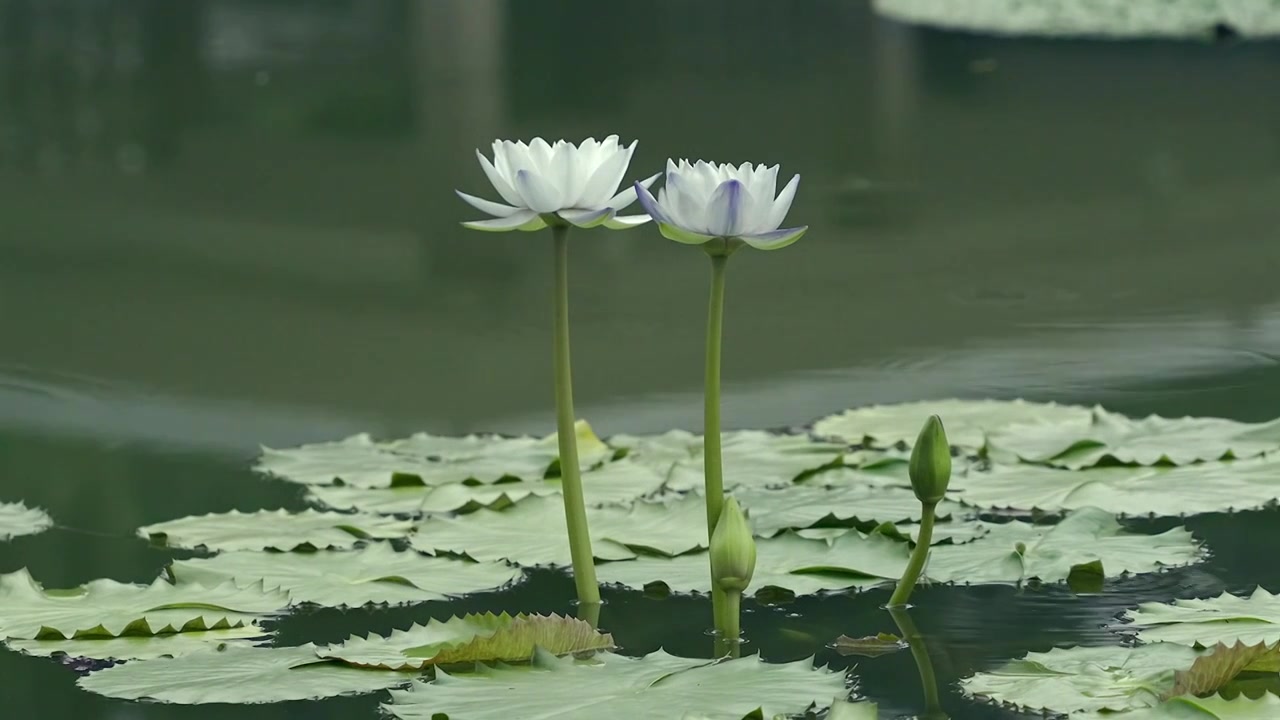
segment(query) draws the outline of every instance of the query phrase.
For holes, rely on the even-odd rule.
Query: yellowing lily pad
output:
[[[612,636],[598,632],[586,620],[557,616],[491,614],[457,616],[443,622],[432,620],[425,625],[415,625],[407,630],[396,630],[386,637],[375,635],[364,637],[353,636],[340,645],[319,649],[320,657],[338,660],[356,666],[389,670],[417,670],[433,665],[443,665],[467,662],[509,662],[530,660],[537,648],[556,655],[610,649],[614,646]]]

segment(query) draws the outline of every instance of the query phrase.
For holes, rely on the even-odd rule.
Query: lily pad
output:
[[[1106,460],[1139,465],[1171,464],[1180,465],[1206,461],[1250,458],[1280,449],[1280,421],[1252,424],[1217,418],[1185,418],[1170,419],[1152,415],[1144,419],[1136,420],[1096,407],[1085,418],[1049,423],[1027,423],[1004,428],[990,437],[992,456],[1011,455],[1023,460],[1075,469],[1090,467]]]
[[[501,512],[482,510],[456,518],[431,517],[424,520],[411,540],[413,547],[426,552],[443,551],[466,555],[477,560],[507,559],[522,565],[571,565],[562,503],[561,498],[531,497]],[[696,495],[654,502],[638,501],[629,507],[613,506],[587,509],[594,553],[598,559],[619,560],[634,558],[636,549],[676,556],[706,546],[705,505]]]
[[[807,483],[779,489],[739,489],[732,492],[749,514],[756,533],[766,537],[786,529],[807,528],[820,523],[848,524],[857,521],[879,523],[895,523],[921,519],[921,504],[911,490],[893,487],[878,488],[855,485],[844,487],[826,487]],[[937,514],[941,519],[964,513],[965,509],[957,503],[943,500],[937,507]]]
[[[805,435],[779,434],[751,430],[722,433],[722,454],[725,489],[744,487],[759,488],[785,485],[810,472],[839,463],[846,448],[843,444],[815,440]],[[701,492],[704,487],[704,437],[681,430],[653,436],[633,436],[621,435],[610,438],[611,445],[629,450],[628,457],[636,462],[647,465],[666,477],[665,489],[677,492]]]
[[[935,523],[932,535],[932,545],[947,543],[960,544],[974,541],[984,537],[993,523],[971,520]],[[873,528],[874,532],[883,534],[913,543],[917,541],[920,527],[919,523],[909,523],[891,524],[885,523]],[[833,540],[852,531],[848,527],[811,527],[795,530],[795,534],[808,539]]]
[[[1201,697],[1189,695],[1172,698],[1152,708],[1133,710],[1122,713],[1083,713],[1071,715],[1072,720],[1273,720],[1280,716],[1280,697],[1270,693],[1265,693],[1254,699],[1242,694],[1228,701],[1220,695]]]
[[[240,583],[259,581],[267,586],[285,589],[294,603],[310,603],[332,607],[354,607],[373,603],[400,604],[418,603],[502,588],[521,579],[522,571],[505,563],[471,561],[448,557],[429,557],[413,551],[398,551],[385,544],[373,544],[352,551],[324,551],[303,554],[293,553],[233,552],[208,558],[174,561],[169,571],[181,582],[219,583],[229,581]]]
[[[1280,499],[1280,486],[1275,482],[1280,473],[1280,458],[1265,457],[1225,462],[1211,462],[1175,467],[1126,466],[1093,468],[1078,471],[1024,464],[995,466],[988,472],[971,472],[966,478],[963,491],[955,497],[965,504],[981,508],[1009,508],[1055,512],[1086,507],[1097,507],[1113,513],[1170,516],[1256,508]]]
[[[1138,630],[1137,637],[1144,642],[1168,642],[1188,645],[1209,646],[1220,643],[1229,644],[1242,642],[1248,645],[1280,642],[1280,598],[1258,586],[1247,598],[1224,594],[1212,598],[1176,600],[1169,604],[1157,603],[1145,603],[1121,616]],[[1131,626],[1120,626],[1125,630]]]
[[[365,670],[318,658],[314,644],[298,647],[276,648],[228,647],[221,651],[189,654],[177,658],[129,662],[89,674],[78,681],[79,687],[108,697],[182,704],[229,703],[252,704],[314,699],[372,692],[403,684],[412,678],[408,674]]]
[[[833,695],[845,695],[844,674],[814,668],[811,660],[782,664],[766,664],[753,657],[721,661],[678,658],[660,651],[639,659],[604,653],[583,662],[539,652],[531,668],[479,668],[476,673],[451,675],[439,671],[431,682],[416,681],[409,691],[392,691],[392,702],[383,708],[402,720],[508,720],[514,707],[522,720],[597,720],[604,716],[640,720],[665,720],[690,714],[715,720],[742,720],[803,712],[815,705],[825,705]]]
[[[1202,560],[1202,552],[1189,531],[1178,527],[1157,535],[1127,532],[1111,514],[1092,508],[1084,508],[1069,515],[1056,525],[1035,525],[1018,521],[989,525],[987,534],[978,540],[958,545],[938,545],[932,549],[925,575],[935,581],[980,583],[985,582],[1016,582],[1033,578],[1046,582],[1060,582],[1068,579],[1075,568],[1099,562],[1106,575],[1153,572]]]
[[[493,483],[454,483],[436,486],[404,485],[386,488],[368,488],[344,486],[311,486],[308,490],[308,500],[334,509],[395,514],[469,512],[482,508],[501,510],[528,497],[540,497],[562,494],[562,485],[559,478],[516,481],[500,481]],[[588,505],[624,504],[659,491],[667,477],[651,467],[626,459],[601,464],[582,473],[585,498]]]
[[[536,648],[557,655],[610,649],[614,647],[612,636],[598,632],[586,620],[557,616],[489,614],[452,617],[443,622],[432,620],[425,625],[416,624],[407,630],[395,630],[387,637],[372,635],[365,637],[353,636],[342,644],[319,650],[317,655],[356,666],[391,670],[419,670],[432,665],[443,665],[467,662],[526,661],[533,657]]]
[[[843,635],[836,638],[832,646],[840,655],[847,656],[854,655],[868,657],[876,657],[897,652],[909,646],[902,638],[892,634],[882,632],[872,636],[854,637]]]
[[[192,653],[216,651],[220,646],[249,645],[260,642],[269,636],[269,632],[253,623],[238,627],[198,632],[183,632],[163,635],[133,636],[90,639],[50,640],[10,639],[4,642],[10,649],[33,656],[46,657],[57,655],[98,659],[133,660],[153,659],[165,657],[175,657]]]
[[[866,535],[853,531],[832,540],[810,540],[788,533],[757,541],[757,559],[755,571],[748,594],[770,587],[782,588],[799,596],[828,590],[867,587],[891,581],[900,576],[908,561],[910,549],[907,544],[876,533]],[[601,583],[616,584],[638,589],[660,586],[677,593],[708,593],[710,589],[708,556],[704,551],[672,558],[642,557],[632,561],[607,563],[598,566],[597,573]]]
[[[285,592],[263,589],[261,583],[242,587],[227,582],[210,588],[200,584],[174,585],[158,579],[149,586],[120,583],[107,579],[96,580],[73,589],[47,591],[25,569],[0,576],[0,637],[11,639],[86,639],[153,635],[237,628],[252,624],[288,606],[289,598]]]
[[[1064,714],[1088,711],[1120,711],[1153,707],[1173,688],[1175,671],[1189,669],[1202,652],[1186,646],[1166,643],[1133,647],[1118,646],[1058,648],[1045,652],[1035,652],[959,682],[964,693],[1030,710],[1047,710]]]
[[[553,472],[558,460],[558,442],[555,434],[543,438],[488,435],[471,435],[463,437],[444,437],[421,433],[404,439],[376,442],[366,433],[335,442],[313,444],[282,450],[266,448],[255,469],[278,478],[307,485],[327,485],[339,483],[354,487],[383,488],[404,485],[440,485],[470,480],[485,483],[507,478],[522,479],[540,479]],[[580,464],[586,467],[607,459],[614,452],[598,439],[585,421],[576,424]]]
[[[925,420],[932,415],[942,417],[950,443],[973,453],[985,446],[987,435],[1012,425],[1031,422],[1060,423],[1088,420],[1088,408],[1050,403],[1028,402],[1020,399],[1010,401],[948,399],[854,408],[815,421],[812,432],[819,437],[837,438],[847,443],[885,448],[901,443],[909,446],[914,443]]]
[[[14,503],[0,503],[0,541],[8,540],[14,537],[39,533],[51,527],[53,522],[49,515],[39,508],[28,508],[21,502]]]
[[[350,548],[365,540],[407,537],[413,530],[413,522],[371,514],[353,514],[308,510],[298,513],[281,510],[242,513],[238,511],[180,518],[139,528],[138,535],[154,543],[170,547],[219,551],[272,549],[284,551],[332,548]]]

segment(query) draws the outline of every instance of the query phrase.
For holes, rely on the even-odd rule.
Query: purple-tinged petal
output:
[[[744,205],[748,204],[749,198],[742,182],[735,179],[729,179],[720,184],[710,198],[707,210],[707,232],[711,235],[719,237],[732,237],[739,234],[742,224]]]
[[[640,185],[646,189],[652,185],[661,174],[659,173],[629,186],[609,200],[606,206],[616,211],[626,208],[636,201],[637,197],[636,190],[636,185]]]
[[[511,216],[482,221],[465,222],[461,225],[470,229],[493,232],[500,232],[516,230],[529,231],[539,230],[547,226],[545,222],[535,211],[522,209]]]
[[[777,198],[773,203],[765,226],[771,229],[778,228],[782,223],[793,202],[800,181],[800,177],[797,173],[788,183],[779,194]]]
[[[808,226],[802,226],[797,228],[781,229],[768,232],[740,236],[745,243],[756,249],[763,250],[776,250],[787,246],[797,241],[806,233]]]
[[[599,210],[585,209],[567,209],[558,211],[557,215],[569,223],[582,228],[590,228],[603,224],[614,216],[615,212],[612,208],[607,207]]]
[[[472,206],[480,211],[496,217],[507,217],[519,211],[518,208],[487,200],[477,197],[455,190],[455,192],[459,197]]]
[[[522,169],[516,173],[516,189],[524,201],[525,206],[539,213],[555,212],[561,208],[561,199],[559,190],[545,178],[534,172]]]
[[[654,197],[649,190],[637,182],[633,186],[636,190],[638,201],[647,213],[656,221],[661,224],[673,224],[672,220]]]
[[[493,164],[477,149],[476,154],[484,172],[491,184],[504,200],[513,205],[522,205],[523,203],[519,195],[500,169]],[[495,143],[495,148],[502,149]]]
[[[627,216],[615,216],[604,222],[605,227],[610,229],[621,230],[633,228],[651,221],[652,218],[648,215],[631,215]]]
[[[685,230],[673,225],[659,222],[658,226],[661,234],[666,238],[683,244],[700,245],[714,239],[712,236]]]

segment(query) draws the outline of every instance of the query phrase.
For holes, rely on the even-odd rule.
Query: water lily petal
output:
[[[562,208],[559,189],[552,184],[544,177],[533,171],[522,169],[516,173],[516,188],[528,208],[540,213],[554,212]]]
[[[630,148],[607,150],[609,143],[605,143],[606,151],[600,164],[590,176],[579,202],[583,207],[596,208],[606,206],[607,201],[616,191],[628,167],[636,142],[632,142]],[[609,136],[616,141],[617,136]]]
[[[668,239],[685,244],[701,245],[715,238],[711,236],[683,229],[674,225],[658,222],[658,226],[661,234]]]
[[[770,230],[778,228],[782,223],[791,206],[801,177],[797,174],[786,185],[773,203],[765,228]]]
[[[767,227],[776,192],[776,177],[780,166],[776,165],[769,167],[760,165],[755,170],[753,176],[748,184],[748,188],[754,200],[747,219],[744,224],[752,233]]]
[[[674,225],[673,220],[646,187],[637,182],[633,186],[637,194],[638,199],[641,205],[650,216],[661,225]]]
[[[477,149],[476,154],[484,172],[491,184],[503,199],[514,205],[520,205],[524,203],[514,188],[504,175],[501,169],[493,164]],[[501,157],[501,144],[495,142],[495,159]],[[505,167],[505,159],[502,163]]]
[[[741,181],[734,179],[729,179],[720,184],[712,195],[708,204],[708,221],[707,230],[711,235],[719,237],[731,237],[737,235],[741,229],[744,206],[749,203],[749,197]]]
[[[568,222],[578,227],[589,228],[603,224],[614,216],[615,212],[612,208],[607,207],[599,210],[585,209],[566,209],[558,211],[557,215]]]
[[[460,191],[454,190],[459,197],[472,206],[480,211],[496,217],[507,217],[519,211],[519,208],[491,201],[464,193]]]
[[[542,137],[536,137],[530,142],[529,149],[529,156],[533,166],[541,175],[554,179],[555,176],[551,173],[553,152],[551,147]]]
[[[689,172],[668,172],[665,186],[660,190],[659,203],[673,223],[683,227],[707,229],[707,217],[706,196],[698,194],[690,187]],[[700,182],[695,179],[694,183]]]
[[[615,210],[620,210],[626,208],[636,201],[637,197],[636,192],[636,184],[646,188],[650,187],[662,173],[658,173],[644,180],[634,183],[623,190],[616,195],[607,202],[606,206]]]
[[[539,230],[547,226],[545,222],[535,211],[522,209],[507,217],[491,219],[482,221],[464,222],[463,226],[471,229],[494,232],[500,232],[516,230],[527,231]]]
[[[631,215],[627,216],[616,216],[609,219],[603,223],[606,228],[619,230],[632,228],[649,222],[652,218],[648,215]]]
[[[795,242],[807,232],[808,226],[802,226],[796,228],[782,229],[756,234],[749,234],[740,236],[745,243],[756,249],[763,250],[774,250],[782,248]]]

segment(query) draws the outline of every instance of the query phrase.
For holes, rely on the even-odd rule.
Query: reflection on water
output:
[[[1016,396],[1107,404],[1121,411],[1273,418],[1280,403],[1276,213],[1280,181],[1280,96],[1269,92],[1280,56],[1272,43],[1056,41],[950,33],[879,17],[861,2],[675,2],[608,6],[581,0],[534,6],[512,0],[185,0],[0,0],[0,496],[25,497],[75,528],[0,545],[0,568],[26,566],[52,582],[152,578],[166,557],[129,539],[133,527],[187,513],[300,505],[297,495],[246,472],[257,443],[286,444],[356,432],[550,431],[549,250],[535,235],[469,235],[456,224],[469,215],[451,191],[485,188],[472,151],[499,136],[640,137],[633,175],[644,176],[671,155],[778,162],[805,178],[792,215],[812,231],[785,253],[739,255],[728,285],[724,408],[730,426],[795,425],[848,405],[936,396]],[[581,235],[572,249],[578,407],[603,433],[697,426],[706,277],[697,256],[646,229]],[[1086,638],[1125,604],[1235,584],[1246,569],[1226,551],[1210,566],[1072,601],[1053,590],[925,590],[916,614],[942,682],[1026,650]],[[805,657],[842,632],[894,630],[877,593],[809,599],[784,608],[749,606],[743,628],[770,660]],[[176,718],[169,707],[120,705],[75,692],[62,669],[0,653],[7,702],[19,716]],[[699,601],[616,594],[601,619],[629,651],[704,652]],[[909,654],[867,662],[857,670],[886,709],[921,710]],[[312,706],[184,711],[182,717],[351,717],[373,713],[369,698]],[[473,600],[477,608],[565,611],[570,584],[550,575],[515,594]],[[1202,521],[1211,544],[1228,549],[1264,535],[1272,522],[1260,513],[1243,523]],[[286,631],[334,638],[353,628],[321,613]],[[990,717],[963,706],[944,688],[942,705],[956,718]]]

